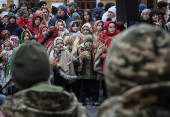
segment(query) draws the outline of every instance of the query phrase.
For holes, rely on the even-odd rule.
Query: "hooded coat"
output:
[[[103,15],[105,12],[103,8],[101,7],[96,7],[98,8],[94,8],[92,13],[93,17],[97,20],[95,21],[100,20],[101,20]],[[95,16],[96,16],[96,17],[95,18]]]
[[[51,18],[48,24],[48,27],[55,26],[56,21],[60,20],[59,19],[63,20],[66,24],[66,28],[68,29],[69,28],[69,24],[72,20],[73,21],[75,20],[67,15],[66,14],[64,18],[59,17],[57,14],[54,18]]]
[[[115,17],[111,18],[113,19],[111,20],[115,22],[116,20],[116,6],[113,6],[109,8],[107,12],[104,13],[102,17],[102,20],[105,24],[107,22],[108,16],[107,16],[109,11],[113,12],[115,15]]]
[[[38,35],[39,33],[39,26],[36,26],[35,24],[35,20],[38,16],[40,19],[40,23],[42,20],[41,15],[37,14],[34,14],[33,18],[32,19],[32,23],[29,27],[28,25],[28,30],[31,32],[32,36]]]

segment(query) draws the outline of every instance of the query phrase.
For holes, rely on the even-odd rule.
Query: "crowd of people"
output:
[[[163,101],[165,94],[159,95],[160,92],[169,87],[169,82],[162,81],[168,81],[169,75],[169,58],[167,57],[170,50],[170,40],[169,36],[170,26],[170,22],[166,23],[165,16],[167,8],[170,4],[163,1],[158,2],[158,9],[147,9],[147,5],[139,4],[139,19],[135,19],[131,21],[127,21],[117,22],[116,7],[114,3],[110,2],[105,5],[101,2],[98,3],[97,7],[92,10],[86,9],[81,13],[76,3],[72,2],[66,5],[59,5],[56,9],[53,5],[51,14],[47,7],[46,1],[41,1],[39,7],[29,8],[27,1],[21,1],[19,5],[11,4],[9,13],[7,11],[6,4],[3,4],[0,13],[0,53],[0,63],[1,67],[0,72],[0,84],[1,88],[0,101],[0,105],[2,105],[2,112],[7,117],[16,117],[33,116],[42,117],[54,115],[59,116],[66,114],[70,117],[88,117],[88,114],[84,108],[87,99],[92,98],[93,106],[100,106],[99,97],[99,90],[103,89],[103,101],[109,97],[101,106],[98,117],[110,117],[110,115],[115,114],[113,117],[130,117],[135,116],[140,117],[144,117],[144,114],[148,116],[160,115],[160,117],[164,115],[170,115],[168,109],[153,108],[161,105],[166,106],[165,101],[169,101],[170,98]],[[158,113],[151,113],[155,109]],[[115,95],[122,95],[120,96],[111,98]],[[145,107],[149,111],[144,111]],[[137,107],[138,110],[132,110]],[[133,109],[128,110],[129,107]],[[162,87],[166,85],[168,87]],[[159,92],[156,92],[158,88]],[[143,25],[138,25],[143,23]],[[5,96],[12,95],[8,97]],[[140,112],[139,110],[145,113]]]

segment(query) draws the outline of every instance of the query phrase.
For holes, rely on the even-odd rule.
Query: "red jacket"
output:
[[[41,20],[42,20],[41,16],[38,14],[34,14],[33,18],[32,19],[32,24],[30,26],[29,25],[27,29],[29,30],[33,37],[34,36],[39,34],[39,26],[36,26],[35,24],[35,20],[38,16],[40,19]],[[40,22],[41,22],[41,21],[40,20]]]
[[[26,26],[26,29],[30,23],[31,25],[31,21],[33,20],[29,20],[29,16],[27,20],[23,21],[22,22],[22,18],[20,16],[19,18],[18,23],[21,28],[23,28],[23,26]]]

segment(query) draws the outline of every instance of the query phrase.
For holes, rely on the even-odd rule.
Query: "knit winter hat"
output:
[[[107,2],[109,3],[106,3],[105,8],[105,12],[108,11],[109,8],[115,5],[115,4],[111,2]]]
[[[5,18],[3,17],[8,16],[8,12],[3,12],[0,14],[0,18]]]
[[[10,12],[8,12],[8,20],[13,17],[14,18],[16,19],[16,17],[14,13]]]
[[[11,60],[11,67],[12,77],[16,87],[19,89],[25,89],[30,87],[35,84],[45,81],[49,81],[48,80],[50,73],[50,67],[47,53],[45,47],[40,44],[36,42],[30,41],[26,41],[16,50],[14,51],[13,56]]]
[[[54,46],[56,46],[59,42],[60,44],[60,42],[64,44],[64,42],[62,38],[60,37],[56,37],[54,41]]]
[[[26,1],[21,1],[19,5],[20,8],[21,6],[21,5],[25,4],[28,8],[28,2]]]
[[[75,12],[72,14],[72,18],[77,19],[81,19],[80,15],[76,12]]]
[[[109,8],[108,11],[110,11],[115,14],[115,18],[116,16],[116,6],[113,6]]]
[[[60,7],[63,11],[64,10],[65,13],[67,13],[67,7],[65,5],[62,5],[58,6],[58,10]]]
[[[10,38],[11,43],[12,42],[15,41],[19,41],[19,40],[18,36],[14,35],[13,34]]]
[[[93,42],[93,39],[92,35],[85,35],[84,39],[84,43],[87,43],[85,42],[89,41]]]
[[[39,5],[41,9],[41,6],[44,4],[48,5],[47,4],[45,1],[40,1],[40,5]]]
[[[7,12],[7,9],[6,8],[2,8],[1,10],[2,12],[5,11]]]

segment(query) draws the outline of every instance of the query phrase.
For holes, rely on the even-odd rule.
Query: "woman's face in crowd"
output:
[[[108,27],[108,32],[113,33],[115,32],[115,24],[114,23],[110,23]]]
[[[64,26],[63,22],[58,22],[57,25],[59,31],[63,31],[64,30]]]
[[[156,14],[155,13],[152,17],[153,22],[157,22],[158,18],[158,15]]]
[[[24,39],[25,41],[29,40],[30,37],[27,31],[26,33],[25,31],[24,35]]]
[[[149,20],[149,12],[144,14],[143,15],[143,19],[145,20]]]
[[[21,17],[23,21],[26,21],[28,18],[28,14],[23,14],[23,16]]]
[[[103,23],[99,22],[101,23],[98,23],[97,27],[97,31],[102,31],[103,25]]]
[[[58,50],[59,49],[63,48],[63,46],[64,46],[62,42],[59,42],[57,45]]]
[[[42,8],[43,7],[47,7],[47,4],[44,4],[40,7]]]
[[[42,10],[43,13],[45,18],[48,18],[49,14],[47,10],[45,9]]]
[[[11,24],[15,23],[15,18],[11,17],[13,18],[10,18],[10,22]]]
[[[8,16],[4,16],[3,21],[3,22],[8,23]]]
[[[90,34],[90,30],[88,29],[83,29],[83,34],[86,35]]]
[[[84,12],[84,18],[86,22],[89,22],[90,17],[88,13],[86,12]]]
[[[6,43],[8,44],[5,44],[5,48],[4,48],[6,51],[10,51],[10,44]]]
[[[79,31],[78,30],[78,27],[75,23],[72,27],[72,31],[75,32]]]
[[[41,21],[40,23],[40,18],[38,16],[35,20],[35,24],[36,26],[40,25]]]
[[[43,28],[42,30],[42,34],[44,37],[47,32],[47,28]]]
[[[86,48],[87,47],[91,47],[93,43],[94,42],[88,41],[85,43]]]
[[[109,11],[108,10],[108,15],[107,13],[108,18],[114,18],[115,16],[115,14],[113,12]]]

